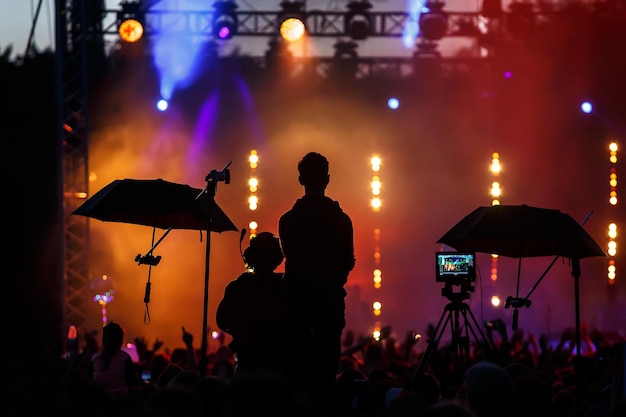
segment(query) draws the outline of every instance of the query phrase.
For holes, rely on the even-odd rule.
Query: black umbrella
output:
[[[104,221],[126,223],[149,226],[162,229],[207,230],[209,224],[208,195],[201,189],[192,187],[188,185],[171,182],[160,179],[151,180],[131,179],[115,180],[97,192],[71,213]],[[212,200],[211,211],[211,232],[233,231],[239,230],[216,203]]]
[[[221,171],[213,170],[206,176],[207,185],[205,189],[194,188],[188,185],[170,182],[161,179],[151,180],[128,179],[116,180],[100,190],[71,213],[105,221],[126,223],[149,226],[167,230],[144,256],[139,255],[134,259],[140,263],[155,266],[159,263],[161,257],[152,257],[153,251],[172,229],[209,230],[214,232],[239,231],[233,223],[216,203],[214,198],[218,182],[230,183],[229,162]],[[207,232],[204,285],[204,307],[203,318],[201,372],[205,373],[207,362],[207,326],[210,244],[210,234]],[[150,295],[150,271],[144,298],[146,305],[145,317],[149,318],[147,307]]]
[[[572,275],[575,279],[576,326],[578,353],[580,352],[580,330],[578,278],[580,277],[580,259],[589,257],[606,256],[604,252],[579,223],[567,214],[555,209],[541,208],[524,205],[498,205],[479,207],[466,216],[441,237],[437,242],[448,245],[459,251],[466,251],[496,254],[519,259],[518,276],[518,290],[520,276],[521,258],[526,257],[552,256],[569,258],[572,262]],[[514,329],[516,329],[517,306],[515,304]],[[528,295],[525,300],[517,298],[515,300],[527,302]]]
[[[437,242],[448,245],[459,251],[468,251],[495,254],[514,258],[548,256],[559,256],[571,259],[579,259],[596,256],[607,256],[604,252],[579,223],[569,215],[555,209],[539,208],[526,205],[497,205],[479,207],[465,217],[440,238]]]

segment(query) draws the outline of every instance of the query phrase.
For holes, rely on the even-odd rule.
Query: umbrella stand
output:
[[[515,297],[509,296],[506,301],[505,308],[508,308],[512,306],[515,308],[513,316],[512,329],[514,331],[518,329],[518,308],[523,307],[528,307],[532,304],[529,298],[534,291],[561,255],[554,256],[554,258],[524,298]],[[581,274],[579,257],[571,259],[572,265],[572,271],[571,273],[574,278],[575,302],[575,321],[576,343],[576,353],[577,357],[580,357],[581,351],[580,316],[580,310],[579,279]],[[584,225],[593,213],[591,210],[579,225],[584,226]],[[518,293],[519,291],[519,284],[520,270],[521,266],[518,266]]]
[[[212,219],[212,207],[215,200],[215,196],[217,189],[217,182],[222,181],[226,184],[230,184],[230,172],[228,169],[232,161],[229,161],[221,171],[211,170],[205,179],[207,186],[198,196],[199,199],[203,192],[207,192],[208,202],[208,222],[206,243],[205,258],[204,290],[203,313],[203,321],[201,349],[201,359],[199,365],[199,371],[202,376],[206,376],[207,364],[207,342],[208,320],[208,298],[210,254],[211,240],[210,235]]]
[[[135,257],[135,261],[140,265],[145,264],[149,265],[148,276],[147,282],[145,287],[144,300],[145,305],[144,318],[144,323],[149,324],[151,320],[150,317],[149,308],[151,288],[151,277],[152,267],[158,265],[161,259],[161,256],[153,256],[152,254],[154,250],[164,238],[168,235],[172,228],[169,228],[157,242],[153,244],[152,248],[144,255],[139,254]],[[153,228],[152,240],[154,243],[155,232],[156,234],[156,228]]]
[[[581,274],[580,265],[580,259],[574,258],[572,261],[572,273],[571,273],[574,278],[575,300],[575,322],[576,330],[575,328],[576,346],[576,356],[579,360],[581,353],[581,344],[580,316],[579,295],[579,279]]]
[[[529,298],[536,288],[546,275],[560,256],[556,256],[544,271],[537,281],[530,290],[524,298],[514,297],[511,296],[507,297],[505,304],[505,308],[514,307],[514,311],[512,325],[512,330],[518,330],[518,308],[523,307],[530,307],[532,302]],[[519,288],[519,268],[518,270],[518,290]]]
[[[135,258],[135,260],[139,265],[146,264],[152,266],[156,266],[160,262],[161,258],[160,256],[155,257],[152,255],[157,246],[160,244],[171,231],[173,227],[169,227],[159,239],[150,249],[145,255],[138,254]],[[153,235],[154,237],[154,232]]]

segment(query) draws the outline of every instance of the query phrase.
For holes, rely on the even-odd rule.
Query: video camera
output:
[[[450,301],[459,303],[470,297],[470,292],[474,292],[474,286],[472,285],[476,280],[475,254],[471,252],[435,252],[436,268],[436,282],[442,282],[446,284],[442,291],[442,295],[449,299]],[[452,288],[459,285],[461,291],[455,292]]]
[[[436,269],[435,274],[436,278],[436,282],[443,282],[450,285],[470,285],[476,281],[475,254],[471,252],[435,252]]]

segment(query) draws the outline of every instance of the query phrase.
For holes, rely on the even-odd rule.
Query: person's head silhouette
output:
[[[243,254],[244,260],[248,267],[258,272],[272,271],[280,265],[284,258],[279,239],[273,234],[269,232],[260,232],[251,239],[248,247]]]
[[[103,331],[102,340],[103,345],[110,350],[121,349],[122,345],[123,345],[125,332],[121,325],[113,321],[111,321],[103,327]]]
[[[306,193],[323,193],[324,190],[329,182],[329,162],[324,156],[316,152],[309,152],[302,158],[298,164],[299,177],[298,177],[300,184],[304,186]]]

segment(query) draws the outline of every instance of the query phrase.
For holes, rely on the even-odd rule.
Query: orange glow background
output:
[[[367,96],[309,89],[302,96],[270,86],[257,89],[251,103],[236,88],[222,85],[219,108],[202,134],[203,152],[189,154],[193,140],[201,130],[202,108],[214,93],[205,83],[184,91],[164,114],[152,109],[155,84],[140,73],[99,94],[90,141],[89,167],[97,179],[91,183],[90,195],[117,178],[162,179],[204,188],[206,175],[213,169],[221,170],[230,160],[231,184],[218,183],[215,200],[240,230],[256,219],[259,231],[277,232],[278,217],[303,193],[297,181],[296,163],[308,151],[319,151],[330,160],[331,181],[326,194],[338,201],[354,222],[357,264],[348,282],[348,328],[369,335],[378,319],[382,325],[393,325],[394,338],[401,339],[408,330],[423,332],[428,323],[438,321],[447,302],[434,278],[434,252],[442,248],[436,241],[454,224],[478,206],[490,205],[491,153],[500,152],[502,204],[523,204],[560,209],[580,222],[590,211],[594,212],[585,227],[602,248],[605,244],[605,226],[608,222],[606,139],[585,131],[586,122],[558,107],[555,100],[524,88],[510,92],[511,99],[492,103],[478,95],[444,95],[424,89],[398,90],[402,104],[398,111],[386,109],[386,94],[394,86],[376,85],[380,92]],[[108,275],[115,285],[115,298],[107,307],[108,318],[124,324],[128,338],[145,337],[148,341],[163,340],[168,348],[182,346],[181,325],[194,335],[195,346],[200,347],[205,266],[206,236],[196,231],[173,230],[153,253],[163,258],[151,271],[150,324],[144,324],[144,291],[150,269],[133,261],[137,254],[145,254],[153,244],[152,228],[91,220],[91,276]],[[559,333],[563,327],[574,327],[574,284],[568,260],[559,260],[532,294],[532,307],[520,311],[520,327],[538,333]],[[623,295],[607,292],[605,258],[589,258],[581,260],[581,321],[606,330],[621,330],[624,321]],[[500,257],[497,283],[490,280],[491,259],[488,254],[478,254],[479,281],[469,303],[479,322],[501,316],[510,325],[512,310],[490,307],[490,295],[516,296],[518,261]],[[215,329],[215,312],[227,283],[243,271],[238,232],[210,233],[209,328]],[[548,258],[523,259],[519,297],[524,297],[552,260]],[[258,150],[259,208],[255,213],[247,209],[250,150]],[[375,214],[370,207],[372,173],[369,159],[375,154],[381,157],[382,208]],[[373,288],[374,228],[380,228],[382,288]],[[372,301],[382,301],[382,316],[373,317]],[[100,307],[93,303],[93,328],[99,325]],[[209,342],[209,349],[214,351],[216,342]],[[155,240],[164,232],[157,229]]]

